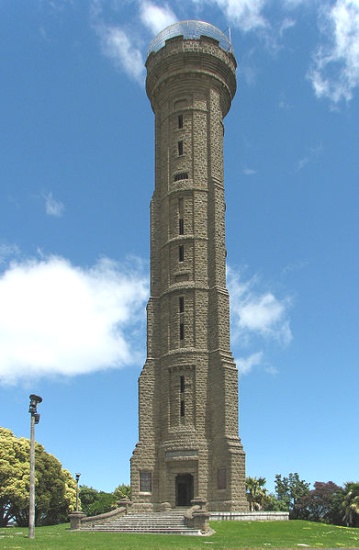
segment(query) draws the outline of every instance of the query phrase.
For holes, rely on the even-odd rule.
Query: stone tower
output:
[[[134,510],[158,510],[165,501],[172,506],[189,506],[192,499],[198,497],[207,501],[209,510],[238,511],[248,509],[245,494],[245,456],[238,434],[238,373],[230,350],[229,299],[226,284],[225,209],[223,165],[223,119],[229,110],[236,88],[236,63],[230,42],[224,34],[212,25],[197,21],[186,21],[172,25],[160,33],[151,44],[146,64],[147,70],[146,90],[155,114],[155,188],[151,204],[151,283],[147,314],[147,359],[139,379],[139,439],[131,460],[131,485]]]

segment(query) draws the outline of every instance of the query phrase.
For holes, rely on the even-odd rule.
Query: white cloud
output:
[[[275,297],[273,293],[268,291],[264,292],[257,290],[258,283],[258,279],[254,277],[248,281],[244,282],[240,279],[240,274],[236,273],[232,269],[228,269],[228,287],[231,298],[231,311],[233,335],[235,340],[247,341],[253,336],[259,336],[269,340],[273,340],[283,345],[289,344],[292,339],[292,334],[290,328],[288,312],[291,305],[291,300],[287,297],[280,299]]]
[[[144,307],[148,292],[147,278],[142,275],[141,267],[133,261],[131,265],[119,265],[107,259],[103,259],[89,269],[78,268],[59,256],[43,259],[34,259],[10,264],[0,277],[0,380],[4,383],[16,383],[41,377],[70,376],[111,368],[118,368],[139,362],[142,358],[145,339],[143,334],[138,339],[138,331],[143,329],[145,321]]]
[[[285,111],[292,109],[292,106],[287,99],[284,93],[282,92],[280,95],[278,106],[279,109],[282,110],[287,110]]]
[[[261,352],[256,352],[258,353],[251,354],[249,357],[245,358],[240,358],[235,360],[239,374],[243,376],[244,375],[248,374],[252,371],[254,367],[259,365],[262,363],[263,357],[263,353]]]
[[[168,26],[176,22],[177,18],[172,10],[166,2],[162,7],[157,5],[152,2],[146,0],[141,2],[140,7],[140,18],[143,24],[155,35],[161,31]]]
[[[324,97],[330,99],[333,103],[338,103],[343,100],[348,101],[352,99],[354,89],[359,86],[359,0],[338,0],[331,8],[327,5],[320,11],[322,32],[327,38],[327,43],[319,47],[314,56],[312,66],[308,74],[316,95],[319,98]]]
[[[247,176],[252,176],[256,174],[258,172],[254,169],[250,168],[243,168],[242,171],[243,174]]]
[[[227,19],[235,26],[246,32],[254,30],[262,27],[266,27],[268,23],[262,13],[263,8],[265,5],[267,0],[207,0],[207,2],[215,5],[224,12]],[[193,0],[193,2],[199,4],[203,1]]]
[[[304,168],[305,166],[314,161],[319,157],[323,150],[323,148],[321,144],[318,145],[318,146],[310,148],[308,151],[308,153],[297,162],[296,169],[298,171]]]
[[[282,0],[283,5],[288,8],[290,9],[295,8],[302,5],[308,5],[313,4],[315,0]]]
[[[0,243],[0,264],[2,264],[6,262],[10,258],[18,255],[20,252],[19,248],[15,245],[11,245],[3,243]]]
[[[141,84],[143,84],[144,74],[144,59],[140,48],[135,43],[132,37],[121,28],[102,24],[98,24],[96,28],[97,33],[100,37],[102,50],[104,54],[114,62],[115,66],[123,70],[132,78]]]
[[[279,33],[281,37],[283,36],[286,31],[290,29],[296,25],[296,21],[291,18],[285,18],[282,22],[280,26]]]
[[[47,214],[51,216],[57,217],[61,217],[63,213],[64,209],[64,205],[61,201],[54,199],[54,198],[51,192],[47,195],[44,195],[45,203],[45,209]]]

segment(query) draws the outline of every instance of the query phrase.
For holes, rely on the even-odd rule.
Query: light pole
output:
[[[81,474],[80,473],[76,473],[75,475],[76,483],[76,512],[78,512],[79,500],[79,479]]]
[[[42,402],[42,398],[39,396],[31,393],[30,398],[29,413],[31,414],[30,433],[30,488],[29,511],[29,538],[34,538],[35,534],[35,466],[35,424],[38,424],[40,419],[40,414],[37,413],[37,404]]]

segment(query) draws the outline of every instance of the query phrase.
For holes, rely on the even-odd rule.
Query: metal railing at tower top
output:
[[[233,53],[232,44],[230,38],[216,27],[206,22],[194,20],[188,20],[186,21],[181,21],[169,26],[160,32],[151,42],[147,54],[147,58],[151,53],[155,53],[165,46],[166,40],[179,36],[183,36],[184,40],[189,39],[199,40],[202,35],[218,40],[220,48],[225,51]]]

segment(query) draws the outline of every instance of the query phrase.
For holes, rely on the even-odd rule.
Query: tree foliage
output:
[[[88,516],[98,515],[110,511],[118,506],[119,501],[125,497],[131,498],[131,490],[129,485],[121,484],[112,493],[108,493],[94,489],[93,487],[89,487],[85,485],[80,485],[80,493],[79,493],[82,511]]]
[[[130,485],[122,484],[121,484],[115,489],[114,494],[115,498],[116,496],[117,501],[119,501],[124,498],[126,497],[130,499],[131,499],[131,489]]]
[[[317,482],[314,483],[314,489],[299,499],[297,503],[297,517],[301,519],[306,519],[311,521],[327,523],[341,523],[340,503],[343,498],[343,489],[331,481],[327,482]]]
[[[310,490],[310,484],[300,479],[298,473],[291,473],[286,477],[282,477],[279,473],[275,478],[275,494],[268,494],[264,486],[266,482],[265,478],[246,478],[246,486],[247,498],[252,511],[261,509],[269,511],[289,511],[290,519],[302,519],[317,522],[354,527],[359,527],[359,482],[347,482],[343,488],[331,481],[327,482],[315,482],[312,490]]]
[[[108,493],[103,491],[99,491],[91,487],[85,485],[81,485],[79,494],[81,503],[81,508],[84,513],[88,516],[92,516],[102,514],[110,511],[116,507],[116,498],[114,493]]]
[[[298,513],[297,502],[303,497],[309,494],[310,490],[310,484],[300,479],[298,473],[291,473],[286,477],[282,477],[279,473],[275,478],[275,490],[277,499],[289,510],[290,518],[294,519],[298,519]]]
[[[343,522],[348,526],[355,527],[359,527],[359,482],[346,482],[344,489],[344,497],[342,502],[341,507],[343,514]]]
[[[15,521],[20,526],[28,526],[30,473],[30,441],[25,438],[16,438],[10,430],[0,427],[0,525],[5,526],[11,521]],[[35,516],[35,525],[46,525],[59,523],[67,520],[68,513],[74,509],[76,497],[76,483],[69,472],[63,469],[57,458],[46,452],[41,444],[35,443],[35,491],[36,495]]]
[[[246,493],[247,499],[249,503],[249,511],[261,510],[265,501],[266,493],[266,488],[264,487],[266,483],[266,478],[262,477],[257,478],[255,477],[246,477]]]

